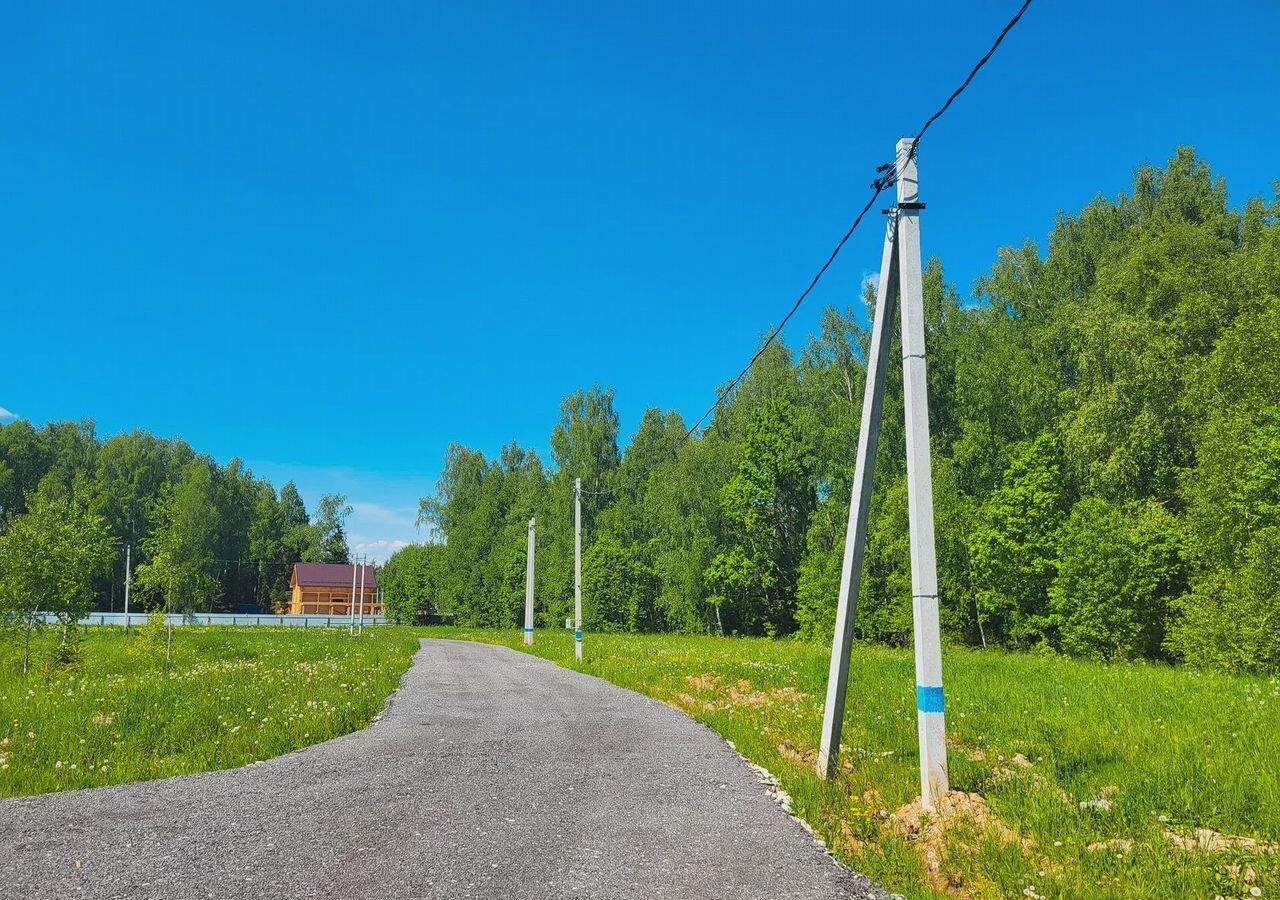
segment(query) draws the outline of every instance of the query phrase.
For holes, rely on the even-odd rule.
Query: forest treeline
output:
[[[1225,182],[1185,148],[1165,166],[1138,169],[1131,192],[1058,218],[1044,252],[1032,243],[1004,250],[968,301],[947,283],[939,261],[929,263],[925,279],[930,412],[941,606],[945,633],[951,642],[1117,658],[1173,659],[1229,671],[1280,670],[1280,204],[1256,199],[1232,210]],[[624,451],[612,391],[597,387],[568,396],[550,438],[551,460],[512,443],[496,459],[458,444],[450,447],[435,495],[421,502],[421,523],[432,528],[440,543],[406,548],[391,559],[382,579],[391,613],[405,619],[429,610],[471,625],[514,626],[522,620],[527,521],[538,519],[538,619],[541,626],[561,625],[572,609],[572,482],[583,480],[585,626],[589,630],[663,630],[827,637],[832,631],[864,381],[868,315],[853,308],[826,310],[820,332],[801,347],[771,346],[702,432],[685,442],[686,423],[674,412],[650,409]],[[900,368],[891,366],[857,626],[862,638],[898,644],[911,642],[911,598]]]
[[[69,626],[93,608],[122,610],[126,559],[133,568],[132,609],[143,611],[163,606],[172,611],[234,611],[240,604],[257,603],[268,611],[287,596],[292,564],[298,561],[348,562],[344,521],[350,509],[341,495],[324,495],[312,517],[292,481],[277,491],[269,481],[255,476],[237,459],[224,466],[180,440],[162,439],[141,430],[100,440],[92,421],[52,423],[39,428],[21,419],[0,428],[0,625],[28,622],[38,613],[54,613]]]

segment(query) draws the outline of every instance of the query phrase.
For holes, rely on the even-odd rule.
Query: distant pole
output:
[[[582,585],[581,566],[582,541],[581,528],[581,479],[575,479],[574,487],[575,499],[575,562],[574,579],[575,601],[575,653],[577,661],[581,661],[583,657]]]
[[[172,655],[172,640],[173,634],[172,611],[173,607],[172,598],[174,587],[174,581],[171,573],[170,580],[169,591],[166,597],[166,611],[165,615],[167,627],[166,660],[166,671],[171,667]]]
[[[817,772],[824,778],[834,777],[845,710],[848,674],[881,415],[895,300],[901,307],[902,354],[915,659],[922,806],[929,811],[949,788],[942,681],[938,591],[932,493],[920,231],[917,163],[911,138],[903,138],[896,146],[897,207],[891,216],[887,232],[871,342],[852,494]]]
[[[124,592],[124,626],[126,633],[129,629],[130,625],[130,612],[129,608],[131,580],[131,544],[126,549],[126,566]]]
[[[534,608],[535,574],[536,532],[536,518],[530,518],[528,525],[526,579],[526,589],[524,623],[524,642],[526,646],[532,646],[534,639]]]
[[[360,575],[359,608],[359,620],[358,633],[362,634],[363,628],[365,584],[367,564],[367,556],[361,556]]]
[[[911,139],[901,139],[896,147],[901,173],[897,179],[899,262],[909,523],[912,570],[914,639],[922,797],[922,805],[928,810],[949,788],[942,678],[939,609],[931,467],[921,255],[920,216],[917,164]]]
[[[350,615],[350,620],[349,633],[355,635],[355,623],[356,619],[355,604],[355,598],[357,586],[357,570],[356,568],[358,557],[352,555],[353,574],[352,588],[349,611]]]

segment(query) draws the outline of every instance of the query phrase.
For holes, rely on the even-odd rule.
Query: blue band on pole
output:
[[[575,632],[575,640],[580,641],[583,639],[583,632],[579,630]]]
[[[523,629],[526,634],[532,634],[535,630],[531,627],[527,627]]]
[[[917,697],[918,711],[926,713],[944,713],[944,695],[942,686],[932,687],[921,686],[917,685]]]

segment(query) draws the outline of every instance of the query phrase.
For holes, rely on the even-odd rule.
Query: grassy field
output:
[[[10,644],[0,662],[0,796],[15,796],[108,785],[245,765],[356,730],[370,723],[409,666],[419,640],[407,633],[369,630],[357,641],[340,630],[284,630],[203,627],[177,629],[172,668],[166,668],[163,652],[137,653],[138,631],[127,635],[120,629],[89,629],[79,665],[68,669],[49,665],[53,637],[47,634],[35,644],[36,668],[24,679]]]
[[[910,896],[1101,897],[1280,897],[1280,681],[1203,675],[1160,665],[1102,665],[1045,657],[951,650],[945,658],[952,786],[949,816],[923,817],[909,805],[919,794],[911,652],[864,646],[855,649],[841,778],[827,785],[813,773],[830,648],[797,642],[689,637],[590,635],[582,670],[674,705],[733,742],[742,754],[773,772],[793,798],[793,807],[849,865]],[[573,668],[570,634],[540,631],[532,652]],[[430,634],[500,643],[524,650],[520,633],[433,629]]]

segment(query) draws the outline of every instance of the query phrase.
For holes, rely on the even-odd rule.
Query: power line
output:
[[[739,386],[755,364],[776,340],[788,323],[819,283],[883,192],[895,185],[904,165],[917,154],[920,142],[929,128],[949,110],[952,105],[968,88],[982,68],[988,63],[1009,33],[1020,22],[1033,0],[1025,0],[1016,14],[1007,22],[983,57],[973,66],[964,80],[918,130],[904,159],[891,161],[877,167],[878,177],[871,182],[872,194],[849,228],[837,243],[821,267],[781,321],[771,332],[744,368],[727,386],[719,391],[715,401],[667,453],[672,454],[685,444]],[[600,496],[611,495],[646,479],[657,467],[665,462],[664,458],[624,484],[601,490],[582,492]]]

